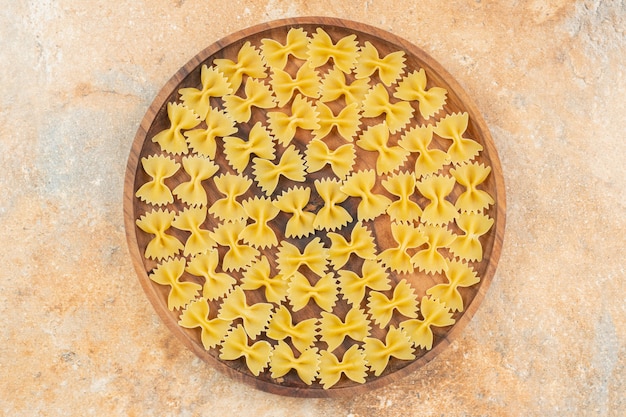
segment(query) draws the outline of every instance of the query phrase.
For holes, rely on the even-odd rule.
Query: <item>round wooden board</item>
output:
[[[304,17],[276,21],[252,27],[228,36],[200,52],[178,71],[161,90],[143,118],[131,148],[126,171],[124,195],[124,212],[127,240],[133,263],[142,286],[157,313],[176,337],[203,360],[234,378],[266,391],[282,395],[309,397],[325,397],[351,395],[384,385],[400,378],[424,365],[448,346],[472,317],[484,297],[494,275],[501,250],[505,226],[505,191],[500,163],[488,129],[472,100],[444,68],[416,46],[383,30],[355,22],[325,17]],[[392,358],[381,376],[369,373],[364,384],[354,382],[344,377],[329,389],[324,389],[317,379],[312,385],[304,384],[293,370],[280,379],[273,379],[267,369],[256,377],[247,368],[244,360],[226,361],[218,359],[219,349],[206,350],[201,343],[199,329],[186,329],[178,325],[180,310],[169,311],[167,304],[169,287],[154,283],[148,276],[159,263],[144,256],[146,246],[151,237],[136,226],[136,219],[156,207],[145,203],[135,196],[136,191],[151,178],[142,170],[141,159],[149,155],[163,154],[159,146],[151,140],[157,133],[169,127],[166,103],[179,101],[178,90],[182,87],[202,88],[199,69],[204,65],[210,66],[215,58],[227,58],[236,62],[239,49],[246,41],[259,48],[262,38],[274,39],[284,44],[289,28],[303,28],[310,36],[320,27],[335,41],[354,33],[360,46],[369,40],[378,50],[381,57],[396,51],[405,51],[405,74],[424,68],[428,78],[428,87],[437,86],[448,90],[447,99],[444,109],[425,121],[417,110],[408,127],[434,123],[446,114],[468,112],[469,124],[464,136],[482,144],[483,150],[472,160],[491,167],[491,173],[480,187],[491,195],[496,202],[483,212],[494,220],[494,226],[480,238],[484,255],[481,262],[469,262],[480,278],[479,283],[467,288],[460,288],[465,311],[453,313],[455,324],[447,327],[433,327],[434,342],[431,350],[415,349],[416,360],[408,361]],[[446,281],[444,274],[425,274],[416,270],[411,274],[397,274],[390,270],[389,277],[393,284],[407,278],[420,300],[428,288]],[[380,245],[393,246],[388,220],[370,222],[370,229]],[[362,151],[358,149],[354,171],[374,168],[376,159],[375,153]],[[253,124],[264,119],[267,111],[256,109],[250,123],[237,123],[238,137],[245,138]],[[309,317],[319,317],[320,308],[311,303],[293,315],[296,321]],[[311,133],[299,131],[292,143],[303,153]],[[178,173],[165,181],[170,189],[189,179],[181,168]],[[215,162],[227,172],[234,172],[219,149]],[[273,196],[279,195],[289,187],[304,184],[281,180]],[[340,317],[344,316],[349,307],[341,299],[332,311]],[[205,186],[210,203],[223,196],[214,187]],[[248,302],[265,302],[262,292],[247,292]],[[289,217],[282,212],[275,221],[276,230],[280,233]],[[382,122],[382,117],[364,120],[356,137],[367,127]],[[431,146],[446,150],[450,141],[434,137]],[[190,233],[171,228],[168,232],[184,242]],[[323,200],[312,198],[307,210],[315,212],[323,205]],[[354,214],[359,199],[348,199],[343,206]],[[454,203],[464,188],[457,185],[447,199]],[[384,339],[385,331],[372,324],[372,336]],[[178,200],[165,208],[179,212],[186,206]],[[203,227],[212,231],[219,221],[208,218]],[[416,193],[415,201],[423,208],[429,201]],[[306,185],[314,189],[312,181],[325,175],[319,173],[308,178]],[[393,197],[377,182],[374,191]],[[182,280],[204,283],[199,278],[186,274]],[[276,247],[260,251],[269,257],[275,256]],[[328,248],[328,241],[323,230],[316,232]],[[331,66],[330,62],[317,69],[322,74],[326,73]],[[218,300],[210,303],[212,311],[218,310]],[[398,326],[399,319],[394,316],[390,324]],[[350,344],[345,343],[338,349],[345,351]],[[337,113],[340,107],[327,103]],[[256,195],[250,191],[241,200]],[[211,105],[219,107],[220,103],[212,100]],[[396,83],[387,90],[393,93]],[[413,156],[405,166],[416,160]],[[353,264],[356,271],[360,264]],[[447,167],[442,173],[450,173]],[[239,280],[242,274],[234,274]],[[175,158],[180,163],[180,155]]]

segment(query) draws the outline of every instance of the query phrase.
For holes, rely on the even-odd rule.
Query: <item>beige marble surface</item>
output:
[[[0,416],[124,415],[139,416],[246,415],[271,416],[562,416],[567,415],[626,416],[626,318],[625,295],[626,175],[626,4],[622,1],[387,1],[263,0],[258,2],[181,0],[138,1],[6,0],[0,10],[0,265]],[[507,231],[499,268],[485,301],[460,338],[428,365],[397,383],[367,394],[343,399],[299,399],[274,396],[234,382],[197,359],[171,335],[157,317],[139,285],[126,248],[122,212],[123,178],[127,155],[138,124],[159,89],[175,71],[200,50],[229,33],[263,21],[301,15],[328,15],[361,21],[391,31],[421,47],[447,68],[474,98],[489,125],[502,162],[507,189]]]

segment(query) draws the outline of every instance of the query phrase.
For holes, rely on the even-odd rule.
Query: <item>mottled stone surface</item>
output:
[[[23,0],[6,2],[0,11],[0,211],[0,340],[0,415],[21,416],[152,415],[364,416],[561,415],[626,416],[626,309],[625,305],[626,157],[626,4],[622,1],[461,1],[445,2],[282,0],[211,2],[196,0],[129,1]],[[352,19],[387,29],[423,48],[452,73],[474,98],[490,128],[499,151],[507,187],[507,231],[499,268],[484,303],[459,339],[425,367],[397,383],[367,394],[343,399],[294,399],[267,394],[230,380],[196,358],[171,335],[157,317],[138,283],[126,248],[122,211],[123,179],[127,155],[138,124],[159,89],[175,71],[200,50],[229,33],[263,21],[301,15],[325,15]]]

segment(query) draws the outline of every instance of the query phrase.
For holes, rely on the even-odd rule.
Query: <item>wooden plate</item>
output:
[[[505,195],[500,163],[488,129],[474,103],[447,71],[420,49],[406,41],[382,30],[362,24],[333,18],[306,17],[276,21],[252,27],[228,36],[200,52],[177,72],[160,91],[141,122],[130,152],[125,179],[124,210],[127,240],[132,259],[141,284],[157,313],[176,337],[203,360],[234,378],[273,393],[294,396],[319,397],[350,395],[387,384],[421,367],[442,351],[460,332],[478,308],[494,275],[501,249],[505,225]],[[210,67],[216,58],[226,58],[236,62],[238,53],[245,41],[260,49],[262,39],[273,39],[283,44],[290,28],[302,28],[310,37],[320,27],[336,42],[353,34],[361,48],[367,41],[376,47],[381,57],[396,51],[404,51],[406,59],[403,76],[423,68],[428,78],[428,88],[435,86],[447,89],[447,99],[444,107],[432,117],[424,119],[418,110],[418,102],[412,102],[414,114],[409,123],[390,138],[390,143],[396,142],[409,128],[436,123],[451,113],[467,113],[470,120],[463,137],[474,139],[483,149],[472,161],[490,167],[492,171],[478,188],[492,195],[494,203],[481,212],[495,221],[490,230],[479,238],[483,253],[482,261],[467,261],[481,280],[476,284],[459,289],[463,302],[464,310],[451,312],[455,324],[442,327],[430,326],[434,336],[431,350],[413,344],[414,360],[404,360],[391,357],[384,371],[378,376],[368,369],[364,383],[356,382],[342,375],[337,383],[325,390],[317,377],[310,385],[303,382],[294,370],[281,377],[273,378],[269,365],[257,377],[250,372],[244,359],[224,360],[219,358],[221,344],[206,350],[200,339],[200,330],[183,328],[178,324],[182,309],[169,309],[167,300],[170,286],[155,283],[150,276],[161,261],[145,258],[144,253],[152,236],[137,227],[136,221],[146,213],[156,208],[164,208],[179,213],[187,206],[177,199],[164,206],[153,206],[136,197],[137,190],[150,179],[142,167],[141,159],[151,155],[166,155],[181,164],[181,155],[166,154],[151,138],[170,126],[166,104],[180,101],[179,89],[187,86],[201,89],[200,72],[203,65]],[[447,282],[444,273],[425,273],[416,269],[411,273],[399,273],[387,268],[392,288],[403,279],[408,281],[420,302],[430,287]],[[395,244],[390,231],[390,218],[385,214],[365,224],[376,239],[379,252]],[[398,327],[405,318],[396,309],[390,323],[380,328],[371,321],[372,315],[367,302],[369,288],[360,306],[371,322],[370,338],[384,340],[390,326]],[[272,197],[276,197],[292,186],[308,186],[314,191],[313,180],[334,175],[327,165],[325,169],[309,176],[304,184],[282,179]],[[234,136],[246,139],[254,122],[261,121],[267,126],[266,113],[277,109],[264,110],[255,108],[250,123],[236,123],[238,131]],[[357,157],[353,171],[375,168],[376,154],[355,146]],[[321,308],[311,300],[304,309],[292,313],[295,321],[321,317]],[[299,129],[292,142],[303,155],[312,132]],[[234,172],[224,157],[222,139],[217,138],[218,149],[214,160],[223,172]],[[288,238],[300,249],[314,237],[319,237],[327,248],[331,245],[325,230],[319,230],[303,241]],[[282,212],[271,225],[280,240],[284,240],[284,228],[289,216]],[[164,182],[171,190],[189,178],[182,168]],[[339,360],[347,349],[355,344],[362,348],[364,342],[347,337],[334,353]],[[222,196],[211,179],[203,183],[210,204]],[[383,120],[382,116],[361,119],[361,126],[354,138],[354,143],[365,130]],[[342,319],[350,307],[340,294],[332,312]],[[248,304],[267,302],[261,290],[245,291]],[[452,141],[434,135],[431,147],[447,151]],[[324,203],[314,192],[306,210],[316,213]],[[355,218],[359,199],[350,197],[342,204]],[[260,251],[269,258],[275,274],[277,246]],[[446,199],[453,204],[465,189],[457,183]],[[344,268],[360,272],[362,261],[353,255]],[[190,233],[185,231],[171,228],[167,231],[184,243]],[[395,199],[380,183],[385,176],[380,175],[373,191]],[[416,191],[411,198],[423,209],[430,201]],[[223,301],[222,297],[210,302],[211,318],[215,317]],[[220,221],[211,215],[201,227],[213,231]],[[204,284],[204,279],[185,272],[180,280]],[[240,201],[262,193],[255,182]],[[316,69],[323,78],[333,66],[333,59]],[[416,155],[412,153],[401,169],[408,170],[415,164]],[[344,104],[340,101],[325,103],[337,114]],[[314,345],[320,352],[328,347],[318,334]],[[277,343],[264,332],[253,341],[268,340],[273,347]],[[455,257],[446,247],[438,251],[450,261]],[[447,164],[436,174],[449,176],[452,164]],[[223,100],[211,97],[211,106],[223,108]],[[453,220],[445,226],[454,233],[461,233]],[[240,286],[242,276],[241,271],[230,272]],[[353,224],[338,231],[348,238]],[[254,174],[249,166],[243,174],[255,181]],[[386,89],[391,97],[399,79]],[[371,78],[370,86],[380,82],[376,72]],[[231,323],[231,329],[241,322],[239,318]],[[390,290],[381,292],[389,298],[393,295]],[[176,258],[191,259],[181,252]],[[277,155],[284,148],[276,143]],[[223,256],[226,248],[219,247],[219,255]],[[280,303],[292,309],[287,299]],[[270,77],[260,80],[269,85]],[[286,67],[295,74],[294,65]],[[282,110],[290,109],[291,100]],[[417,318],[424,318],[418,308]],[[337,133],[333,130],[329,144]],[[242,95],[243,86],[236,93]]]

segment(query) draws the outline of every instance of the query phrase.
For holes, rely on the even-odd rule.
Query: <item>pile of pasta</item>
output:
[[[429,85],[425,69],[406,69],[404,50],[381,56],[371,41],[359,42],[355,34],[334,39],[321,27],[310,33],[301,28],[291,28],[283,39],[262,39],[258,45],[242,42],[236,59],[216,58],[199,67],[199,84],[179,89],[176,99],[167,103],[167,127],[151,136],[152,152],[141,159],[143,181],[136,189],[136,198],[145,209],[135,222],[146,243],[143,248],[150,279],[164,288],[165,301],[182,326],[195,335],[207,351],[238,369],[280,383],[287,374],[296,375],[306,385],[318,384],[326,390],[340,383],[363,383],[391,372],[390,363],[410,363],[432,348],[465,308],[463,290],[481,281],[474,266],[483,260],[483,238],[495,223],[488,213],[495,200],[483,186],[492,168],[476,160],[484,147],[467,135],[468,113],[446,113],[447,90]],[[426,289],[420,282],[433,282]]]

